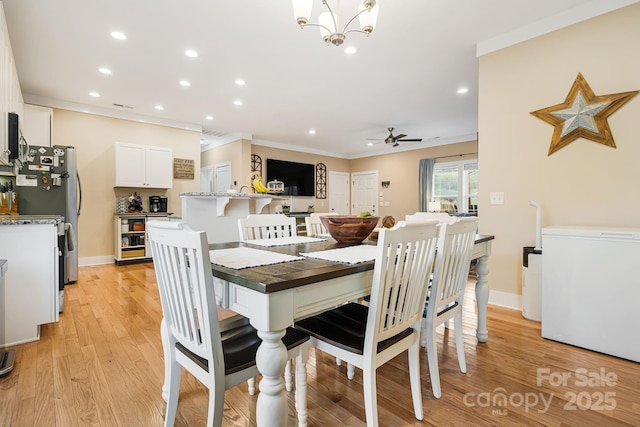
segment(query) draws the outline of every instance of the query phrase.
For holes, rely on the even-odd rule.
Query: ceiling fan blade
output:
[[[424,139],[420,138],[418,139],[399,139],[396,141],[403,142],[420,142]]]
[[[367,138],[367,140],[374,141],[383,141],[386,139],[372,138]]]
[[[400,134],[392,138],[395,140],[398,140],[407,136],[408,135],[402,134]]]

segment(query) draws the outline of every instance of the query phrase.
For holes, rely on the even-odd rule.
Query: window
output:
[[[433,178],[433,202],[435,202],[435,206],[433,210],[454,213],[470,213],[477,214],[478,188],[478,175],[477,160],[472,160],[441,163],[436,163],[434,167]]]

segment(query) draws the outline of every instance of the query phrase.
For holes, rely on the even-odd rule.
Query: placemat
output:
[[[328,239],[323,238],[300,236],[292,236],[290,237],[275,238],[263,239],[247,240],[244,242],[256,245],[267,247],[288,245],[318,242],[323,241]]]
[[[234,269],[241,269],[287,262],[299,260],[303,259],[303,257],[288,255],[258,249],[243,247],[219,249],[209,251],[211,262],[222,266]]]
[[[320,259],[330,261],[353,264],[375,260],[377,247],[374,245],[359,245],[355,246],[350,246],[342,248],[313,252],[299,254],[307,257]]]

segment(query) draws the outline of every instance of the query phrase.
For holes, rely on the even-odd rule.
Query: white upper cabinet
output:
[[[161,188],[172,188],[172,150],[167,148],[117,142],[115,144],[115,187],[124,187]]]
[[[21,120],[21,125],[24,137],[30,146],[52,146],[53,109],[34,105],[26,104],[24,106],[24,120]]]
[[[18,114],[19,122],[22,118],[23,112],[23,99],[10,43],[8,30],[5,19],[2,3],[0,1],[0,165],[5,165],[9,164],[8,145],[8,113],[12,112]]]

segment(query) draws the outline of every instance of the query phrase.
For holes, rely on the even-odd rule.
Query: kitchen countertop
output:
[[[260,193],[250,194],[252,193],[243,193],[231,192],[233,193],[225,192],[187,192],[185,193],[180,193],[180,197],[208,197],[231,198],[272,198],[276,197],[275,195]]]
[[[12,225],[35,224],[59,224],[64,222],[64,217],[56,215],[0,215],[0,225]]]
[[[142,211],[144,212],[134,212],[118,213],[114,213],[115,216],[124,217],[128,217],[128,216],[132,217],[139,216],[169,216],[173,215],[173,212],[146,212]]]

